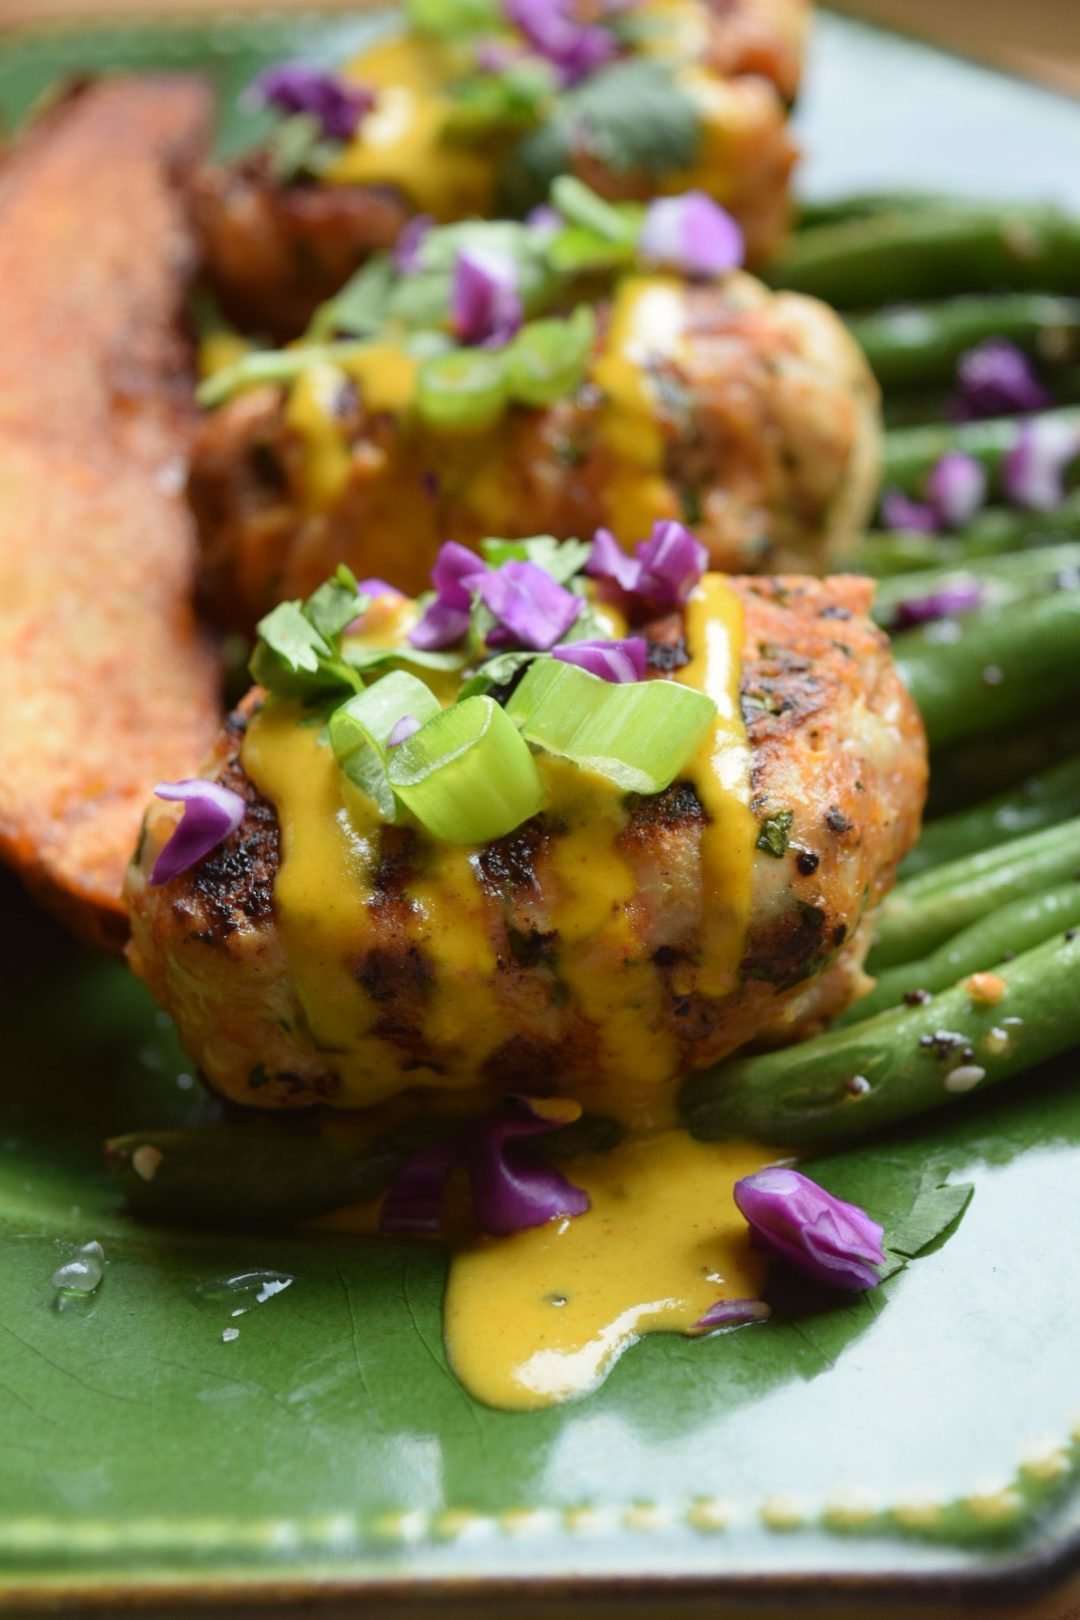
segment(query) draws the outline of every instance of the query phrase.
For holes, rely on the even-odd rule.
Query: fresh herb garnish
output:
[[[583,149],[610,169],[620,173],[635,172],[654,178],[691,168],[698,153],[701,131],[698,113],[689,96],[679,87],[671,68],[664,62],[637,58],[617,61],[562,95],[547,122],[520,141],[505,166],[501,182],[509,212],[518,213],[544,199],[555,176],[572,172],[574,153]]]
[[[767,818],[760,824],[759,835],[756,841],[756,847],[774,858],[779,859],[784,856],[788,848],[794,816],[792,810],[782,810]]]
[[[283,601],[261,620],[257,628],[259,638],[249,665],[253,679],[276,696],[298,699],[306,703],[316,702],[338,688],[357,692],[362,684],[359,676],[341,656],[340,638],[345,625],[365,611],[369,599],[360,595],[354,575],[344,565],[305,602]]]

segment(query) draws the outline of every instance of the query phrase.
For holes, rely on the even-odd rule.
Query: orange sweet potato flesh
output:
[[[186,217],[183,177],[202,154],[210,119],[210,92],[197,78],[163,76],[109,79],[75,90],[41,116],[0,166],[0,855],[81,934],[104,944],[120,944],[127,932],[120,886],[154,782],[193,774],[214,737],[219,711],[219,659],[193,614],[196,543],[181,491],[193,420],[190,344],[184,334],[182,305],[195,255]]]

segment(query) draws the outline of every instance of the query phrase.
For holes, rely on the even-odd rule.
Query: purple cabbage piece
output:
[[[273,66],[260,75],[251,86],[251,95],[257,102],[272,105],[287,115],[307,115],[317,120],[328,139],[346,141],[353,136],[360,122],[375,105],[376,97],[371,88],[347,81],[334,73],[305,62],[293,61]]]
[[[988,483],[985,467],[973,457],[961,451],[951,451],[943,455],[934,466],[928,478],[925,491],[928,503],[940,527],[957,530],[966,527],[985,503]]]
[[[889,488],[882,492],[880,504],[882,520],[888,529],[929,534],[938,533],[938,522],[936,514],[929,504],[915,501],[902,491],[894,488]]]
[[[883,1230],[864,1210],[831,1194],[797,1170],[774,1166],[741,1179],[734,1188],[735,1202],[748,1222],[758,1246],[820,1283],[840,1290],[863,1291],[878,1285],[878,1268],[884,1265]]]
[[[406,741],[420,729],[420,723],[412,714],[405,714],[397,721],[390,732],[387,741],[388,748],[396,748]]]
[[[560,84],[565,88],[577,84],[618,55],[618,42],[612,31],[600,25],[579,23],[572,14],[573,0],[505,0],[505,14],[511,25],[517,29],[532,49],[547,60],[555,70]]]
[[[709,563],[707,551],[686,526],[674,520],[659,520],[654,525],[650,538],[638,546],[633,557],[627,556],[608,530],[597,529],[585,571],[591,577],[611,581],[649,611],[658,612],[684,605]]]
[[[498,632],[487,636],[489,646],[545,651],[553,647],[578,618],[584,606],[584,600],[563,587],[542,568],[532,562],[515,560],[506,563],[496,570],[488,570],[473,581],[480,598],[498,622]]]
[[[358,595],[368,597],[373,601],[387,596],[402,599],[404,594],[396,587],[381,578],[371,577],[358,582],[357,587]]]
[[[470,621],[469,609],[457,609],[437,599],[428,605],[422,617],[410,631],[407,639],[411,645],[421,650],[441,650],[452,646],[461,640],[468,630]]]
[[[461,248],[457,254],[453,270],[451,296],[451,317],[454,334],[464,346],[501,347],[508,343],[520,328],[523,320],[523,307],[518,288],[518,274],[513,260],[503,254],[480,248]]]
[[[978,584],[973,581],[969,584],[961,584],[922,596],[908,599],[899,604],[896,613],[896,625],[901,628],[913,627],[973,611],[981,605],[983,594]]]
[[[394,247],[392,257],[395,270],[404,275],[413,274],[421,268],[421,252],[424,241],[436,222],[428,214],[416,214],[409,219],[400,234]]]
[[[1065,492],[1065,471],[1080,450],[1080,438],[1075,427],[1058,418],[1046,417],[1021,424],[1015,444],[1004,459],[1002,473],[1006,493],[1015,504],[1031,510],[1049,512],[1061,505]]]
[[[542,1224],[558,1216],[577,1216],[591,1207],[588,1193],[572,1184],[553,1166],[525,1157],[515,1150],[519,1143],[559,1128],[565,1122],[536,1113],[528,1097],[512,1097],[505,1099],[509,1112],[490,1120],[475,1133],[467,1150],[474,1209],[478,1226],[490,1235],[501,1236]]]
[[[408,639],[411,644],[423,650],[438,650],[452,645],[461,639],[469,628],[472,594],[475,584],[487,570],[479,556],[454,541],[447,541],[441,546],[431,573],[436,595],[420,620],[409,633]]]
[[[1002,338],[988,338],[961,356],[956,371],[957,392],[951,404],[950,415],[956,420],[973,420],[1045,409],[1051,402],[1050,395],[1039,380],[1027,355],[1012,342]]]
[[[183,802],[184,808],[182,818],[156,859],[148,882],[154,887],[166,884],[201,861],[240,826],[246,813],[246,803],[241,795],[215,782],[201,778],[159,782],[153,792],[162,800]]]
[[[583,640],[555,647],[552,654],[557,660],[576,665],[604,680],[614,683],[625,683],[641,681],[645,679],[647,658],[647,643],[643,637],[632,637],[614,640]]]
[[[705,1331],[744,1324],[767,1319],[771,1313],[770,1308],[765,1301],[754,1299],[736,1299],[730,1298],[717,1301],[694,1326],[697,1331]]]
[[[384,1235],[435,1235],[441,1230],[446,1190],[449,1178],[459,1155],[458,1144],[435,1144],[420,1151],[397,1173],[388,1190],[380,1212],[379,1229]]]
[[[628,593],[632,593],[636,588],[641,572],[640,561],[626,552],[608,529],[600,528],[595,532],[589,557],[583,571],[591,577],[612,582]]]
[[[650,538],[637,548],[637,556],[641,564],[641,573],[635,591],[656,611],[683,606],[705,571],[708,561],[708,552],[685,525],[675,520],[662,520],[655,523]]]
[[[703,191],[692,191],[682,195],[658,198],[648,205],[638,243],[639,253],[646,262],[676,270],[694,278],[725,274],[741,267],[745,259],[745,242],[741,228],[732,216]]]
[[[526,215],[524,222],[531,229],[553,235],[560,231],[564,223],[562,217],[554,207],[546,203],[536,204]]]

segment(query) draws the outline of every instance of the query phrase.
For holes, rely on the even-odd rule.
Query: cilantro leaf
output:
[[[551,536],[538,536],[526,540],[486,539],[481,543],[481,550],[490,567],[499,569],[506,561],[517,560],[530,561],[543,569],[560,584],[565,584],[582,569],[591,551],[591,545],[575,539],[560,541]]]
[[[965,1211],[975,1191],[971,1184],[937,1183],[937,1172],[924,1176],[908,1214],[886,1236],[887,1248],[909,1259],[917,1256],[951,1228]]]
[[[759,835],[756,841],[756,848],[779,860],[785,855],[789,844],[794,815],[791,810],[782,810],[767,818],[760,824]]]
[[[702,132],[697,110],[665,62],[640,58],[621,59],[596,73],[560,98],[550,119],[520,142],[506,163],[502,177],[503,198],[511,212],[518,213],[544,199],[555,176],[573,171],[573,153],[585,148],[590,155],[617,173],[639,173],[654,179],[692,166],[698,152]]]
[[[339,636],[346,626],[365,611],[369,599],[360,595],[355,576],[347,566],[342,563],[333,576],[318,587],[304,605],[303,615],[323,638],[330,642]]]
[[[308,340],[319,340],[335,334],[358,337],[371,335],[379,331],[385,322],[389,297],[394,278],[394,268],[390,256],[383,254],[372,258],[360,267],[335,296],[321,305],[316,312],[306,336]]]

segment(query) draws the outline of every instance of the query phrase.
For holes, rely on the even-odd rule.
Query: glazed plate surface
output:
[[[707,1592],[711,1612],[754,1613],[792,1591],[860,1615],[873,1590],[913,1604],[926,1589],[996,1593],[1065,1575],[1080,1554],[1080,1287],[1076,1250],[1080,1107],[1076,1057],[1016,1083],[1007,1095],[963,1102],[922,1128],[820,1162],[815,1173],[837,1192],[899,1221],[926,1184],[972,1182],[975,1195],[956,1233],[874,1294],[700,1343],[661,1336],[633,1347],[594,1397],[540,1414],[502,1414],[472,1402],[449,1373],[441,1341],[442,1259],[427,1249],[336,1238],[176,1234],[145,1229],[125,1218],[101,1166],[100,1139],[111,1132],[193,1121],[203,1106],[167,1023],[120,965],[82,953],[5,882],[0,989],[0,1608],[52,1602],[154,1603],[173,1615],[194,1599],[341,1603],[340,1613],[424,1607],[429,1590],[475,1614],[517,1580],[513,1601],[605,1612],[646,1604],[672,1616]],[[804,194],[921,186],[1080,205],[1080,117],[1067,101],[828,14],[820,19],[803,111]],[[224,147],[249,139],[255,123],[233,110],[237,92],[265,62],[304,52],[332,58],[365,38],[372,18],[221,18],[212,22],[23,33],[0,49],[0,113],[10,122],[67,72],[105,67],[205,67],[221,85]],[[50,1278],[57,1265],[92,1237],[105,1247],[105,1281],[84,1309],[58,1309]],[[250,1274],[270,1271],[291,1281],[259,1305]]]

